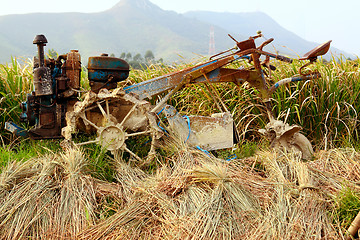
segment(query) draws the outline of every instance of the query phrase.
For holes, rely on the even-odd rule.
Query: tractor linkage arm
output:
[[[136,93],[140,99],[150,98],[163,92],[171,90],[153,110],[153,112],[159,111],[162,105],[177,91],[188,84],[209,83],[232,82],[237,85],[247,82],[252,86],[258,89],[261,96],[265,101],[269,99],[272,93],[280,86],[288,82],[319,78],[320,74],[316,72],[312,72],[304,75],[300,71],[300,76],[280,81],[269,89],[267,86],[262,66],[268,66],[270,69],[269,58],[273,58],[290,63],[294,60],[283,56],[263,51],[263,47],[273,41],[272,38],[264,42],[258,47],[256,47],[254,39],[260,37],[261,33],[257,35],[252,37],[247,40],[238,43],[234,38],[229,35],[236,43],[236,52],[224,55],[222,54],[230,52],[229,50],[211,57],[209,61],[172,73],[132,85],[124,88],[126,93]],[[253,63],[254,67],[245,69],[243,68],[239,69],[225,68],[226,65],[242,59],[247,59]],[[265,62],[261,64],[260,59],[261,55],[267,56]],[[309,57],[314,58],[314,53]],[[217,57],[216,60],[212,58]],[[328,42],[326,46],[330,44]]]

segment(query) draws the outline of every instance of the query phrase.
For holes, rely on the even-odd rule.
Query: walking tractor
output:
[[[21,104],[22,112],[20,118],[33,128],[25,130],[10,122],[6,123],[6,128],[15,134],[36,139],[64,138],[68,141],[72,141],[72,135],[79,131],[87,133],[96,133],[96,138],[78,143],[78,146],[96,142],[114,153],[127,152],[133,159],[142,160],[129,146],[132,138],[141,135],[147,135],[151,137],[151,146],[147,154],[148,159],[155,155],[156,141],[164,136],[164,129],[158,125],[161,116],[166,115],[169,129],[183,141],[190,145],[207,151],[232,147],[237,138],[237,132],[231,114],[212,85],[213,83],[228,82],[240,85],[246,82],[257,89],[267,110],[267,115],[269,122],[264,129],[258,130],[270,140],[273,147],[291,149],[302,152],[302,158],[310,158],[313,152],[312,147],[308,139],[300,133],[301,127],[296,125],[291,126],[277,119],[273,113],[270,99],[273,92],[281,85],[292,82],[320,78],[319,72],[307,70],[304,74],[304,68],[317,60],[317,57],[326,53],[330,46],[330,41],[319,46],[304,55],[300,60],[310,61],[299,69],[299,74],[291,78],[287,78],[279,81],[273,86],[268,86],[268,80],[274,67],[269,64],[271,58],[290,63],[293,59],[264,51],[263,48],[274,40],[271,38],[263,42],[260,46],[256,46],[255,39],[263,36],[259,33],[246,40],[239,42],[229,35],[236,43],[236,47],[212,56],[209,60],[203,63],[168,74],[122,88],[117,87],[118,83],[128,78],[130,67],[126,61],[105,55],[89,57],[88,64],[88,77],[91,90],[85,93],[82,101],[78,101],[80,87],[81,59],[79,52],[74,50],[55,59],[44,59],[44,50],[47,40],[44,35],[37,35],[33,42],[38,48],[38,56],[34,58],[34,91],[27,95],[27,100]],[[221,113],[209,116],[194,116],[182,117],[173,106],[167,104],[168,100],[178,91],[190,84],[205,84]],[[246,59],[251,63],[251,67],[235,69],[230,68],[226,65]],[[155,104],[151,104],[149,100],[156,96],[164,96]],[[263,68],[267,68],[270,73],[266,76]]]

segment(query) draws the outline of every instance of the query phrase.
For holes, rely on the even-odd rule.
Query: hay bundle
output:
[[[119,159],[115,161],[115,178],[117,183],[104,182],[90,177],[87,172],[87,162],[81,151],[77,149],[69,150],[63,154],[55,154],[21,163],[10,164],[0,175],[0,193],[2,197],[0,209],[0,234],[2,239],[46,238],[51,239],[227,239],[340,239],[343,235],[339,227],[334,225],[331,213],[335,204],[335,196],[346,186],[354,186],[358,181],[359,155],[351,149],[326,151],[318,153],[315,160],[310,162],[303,162],[299,155],[290,153],[282,154],[267,151],[258,154],[252,158],[226,161],[200,151],[189,148],[182,144],[170,145],[169,155],[155,172],[147,172]],[[100,212],[107,207],[102,200],[111,196],[113,215]]]
[[[177,208],[176,214],[171,217],[179,219],[175,224],[167,224],[168,236],[176,236],[175,239],[182,239],[186,238],[197,239],[223,239],[246,238],[246,229],[251,228],[261,214],[261,209],[259,201],[255,198],[252,192],[252,181],[255,177],[242,168],[236,168],[220,159],[202,158],[198,165],[187,171],[189,174],[190,179],[187,190],[185,191],[175,199]],[[248,179],[246,185],[239,176],[245,177],[245,174]]]
[[[261,222],[254,230],[250,239],[340,239],[337,230],[333,225],[329,213],[329,208],[331,208],[331,202],[327,192],[322,189],[321,182],[316,178],[314,173],[308,168],[307,163],[302,161],[298,154],[278,155],[274,153],[270,154],[268,153],[259,155],[262,159],[268,179],[273,182],[274,195],[270,205],[264,210]]]
[[[30,160],[25,164],[11,164],[3,174],[8,174],[7,183],[12,179],[8,173],[11,168],[13,173],[22,172],[13,177],[13,186],[7,193],[2,205],[0,207],[0,233],[3,239],[24,239],[33,238],[37,239],[44,238],[72,238],[80,231],[86,227],[95,223],[96,217],[95,211],[97,204],[95,196],[94,185],[89,177],[84,174],[86,162],[82,152],[76,149],[72,149],[61,155],[49,155],[39,158]]]
[[[96,212],[97,206],[96,194],[93,180],[90,176],[86,175],[86,168],[87,162],[82,152],[78,150],[68,150],[57,158],[59,167],[62,171],[59,179],[57,183],[59,190],[57,201],[54,206],[55,210],[54,219],[56,223],[56,235],[63,236],[68,236],[72,237],[76,236],[79,232],[87,227],[95,224],[97,220]]]
[[[256,223],[261,213],[260,203],[253,195],[252,191],[259,191],[265,184],[257,182],[261,177],[249,171],[244,166],[229,163],[209,156],[199,151],[182,148],[171,156],[171,164],[165,165],[153,175],[149,175],[141,181],[137,181],[136,186],[132,184],[132,194],[130,200],[112,216],[82,234],[83,239],[206,239],[239,238],[246,235],[246,230]]]
[[[322,176],[325,178],[332,179],[344,182],[344,181],[359,182],[360,180],[360,154],[351,148],[346,148],[342,149],[333,149],[326,151],[321,151],[316,154],[316,160],[307,165],[315,171],[313,172],[317,172],[317,175]]]
[[[31,161],[27,161],[25,162],[9,162],[7,166],[3,169],[2,170],[0,174],[0,206],[4,202],[9,193],[14,187],[15,186],[24,180],[24,179],[29,178],[35,174],[37,170],[31,167],[32,162]]]

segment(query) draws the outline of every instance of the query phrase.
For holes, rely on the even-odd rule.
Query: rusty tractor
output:
[[[78,131],[89,133],[96,133],[96,138],[89,141],[78,143],[78,145],[97,143],[116,154],[127,152],[133,159],[142,160],[128,145],[128,140],[139,135],[147,135],[151,137],[151,146],[147,155],[148,160],[155,154],[156,141],[164,135],[164,130],[158,124],[160,114],[164,114],[173,133],[183,141],[190,145],[207,151],[232,147],[237,139],[236,129],[234,125],[232,116],[211,84],[223,82],[229,82],[240,85],[246,82],[258,90],[266,108],[269,121],[265,129],[260,130],[271,142],[274,147],[299,151],[305,159],[310,158],[313,152],[312,146],[307,138],[300,133],[301,127],[296,125],[290,126],[286,123],[276,119],[273,113],[270,99],[271,95],[278,87],[287,83],[319,78],[319,72],[307,70],[304,74],[304,68],[317,60],[317,57],[326,53],[331,45],[329,41],[308,52],[301,60],[309,60],[299,71],[299,75],[278,81],[275,85],[268,87],[268,79],[273,68],[270,64],[271,58],[289,63],[293,62],[290,58],[264,51],[263,48],[273,40],[272,38],[263,42],[260,46],[256,46],[255,39],[263,36],[259,33],[246,40],[239,42],[229,35],[236,43],[236,47],[212,56],[208,61],[182,70],[125,87],[117,87],[118,83],[124,80],[128,77],[130,69],[129,64],[122,59],[111,57],[105,54],[89,58],[88,65],[88,77],[91,91],[86,92],[81,101],[77,101],[80,89],[81,59],[79,52],[74,50],[55,59],[44,59],[44,50],[47,40],[44,35],[37,35],[33,42],[38,48],[38,56],[34,58],[34,91],[28,94],[26,102],[21,103],[22,110],[21,119],[34,127],[26,131],[12,123],[6,123],[6,128],[17,135],[28,136],[34,139],[61,138],[71,141],[74,133]],[[205,84],[221,113],[210,116],[181,116],[173,106],[167,104],[168,100],[178,91],[190,84]],[[247,60],[253,65],[248,68],[231,69],[227,66],[233,62]],[[147,100],[161,94],[162,98],[154,106]],[[266,76],[263,68],[268,68],[270,73]]]

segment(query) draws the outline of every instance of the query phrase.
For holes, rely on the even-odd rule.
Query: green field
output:
[[[273,111],[282,121],[303,126],[302,133],[312,142],[315,152],[312,160],[304,161],[296,154],[285,154],[274,151],[257,130],[267,125],[266,111],[256,90],[246,84],[239,86],[228,83],[214,85],[233,116],[241,139],[235,148],[214,152],[210,155],[189,147],[175,139],[170,139],[166,146],[158,149],[155,159],[147,166],[114,156],[95,145],[65,150],[60,147],[61,140],[41,140],[19,139],[4,131],[4,122],[9,121],[28,127],[19,122],[20,109],[19,105],[32,89],[32,63],[21,65],[15,60],[6,65],[0,65],[0,227],[0,239],[261,239],[341,239],[360,209],[360,190],[358,184],[360,177],[359,131],[360,95],[360,60],[350,60],[334,57],[331,61],[319,61],[309,68],[318,70],[323,75],[320,79],[286,85],[273,94]],[[178,92],[169,102],[183,114],[207,116],[218,111],[203,85],[190,85]],[[134,83],[153,78],[191,65],[174,66],[157,65],[147,69],[132,71],[128,81]],[[295,75],[303,62],[295,61],[291,65],[275,61],[274,82]],[[82,90],[89,90],[85,69],[82,75]],[[78,142],[87,136],[78,136]],[[236,153],[236,159],[227,159]]]

